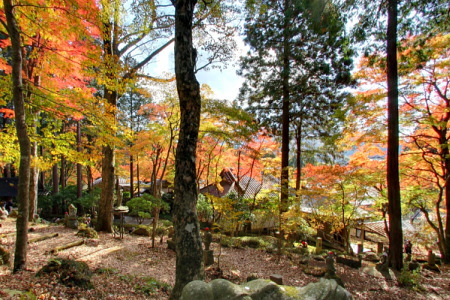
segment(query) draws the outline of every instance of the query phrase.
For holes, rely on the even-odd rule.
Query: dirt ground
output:
[[[11,257],[9,266],[0,266],[0,299],[34,299],[17,293],[12,296],[8,296],[16,291],[28,292],[28,295],[36,295],[38,299],[168,299],[168,289],[155,287],[148,283],[148,278],[152,276],[158,282],[173,286],[175,279],[175,253],[167,248],[166,242],[152,249],[150,237],[141,237],[125,234],[123,239],[116,238],[111,234],[100,233],[99,239],[86,240],[84,244],[51,255],[51,250],[55,247],[82,239],[76,235],[76,230],[66,228],[60,225],[32,225],[33,230],[29,235],[29,239],[52,233],[58,233],[57,237],[29,244],[26,270],[13,274],[11,266],[14,258]],[[354,269],[340,264],[336,264],[337,274],[355,299],[450,299],[450,283],[449,266],[441,266],[441,273],[424,270],[420,273],[420,287],[415,289],[401,287],[397,284],[396,273],[390,279],[362,270],[372,270],[374,265],[365,262],[362,269]],[[249,275],[255,275],[259,278],[268,278],[272,274],[282,275],[284,285],[303,286],[311,282],[317,282],[319,278],[304,274],[304,266],[298,256],[278,256],[261,250],[245,249],[221,248],[220,267],[223,277],[237,283],[245,282]],[[68,258],[86,262],[94,274],[92,278],[93,289],[86,290],[62,285],[56,276],[48,276],[35,277],[36,273],[51,259],[56,257]],[[13,257],[15,238],[15,219],[1,220],[0,237],[0,246],[9,251]],[[217,255],[220,249],[214,242],[212,246],[216,256],[216,263],[206,270],[207,281],[217,276]],[[324,262],[311,259],[308,265],[316,267],[324,267]]]

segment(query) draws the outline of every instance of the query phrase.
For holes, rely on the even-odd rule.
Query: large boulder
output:
[[[213,287],[209,284],[199,280],[195,280],[187,284],[183,289],[182,294],[180,299],[183,300],[213,300],[214,298],[212,288]]]
[[[223,279],[216,279],[208,283],[201,281],[193,281],[186,285],[182,292],[181,300],[266,300],[273,300],[271,299],[284,300],[312,299],[321,300],[345,300],[352,299],[351,294],[342,287],[337,284],[335,280],[331,280],[322,278],[319,282],[311,283],[304,287],[297,287],[278,285],[270,280],[256,279],[241,285],[237,285]]]
[[[240,286],[232,283],[230,281],[223,279],[216,279],[212,281],[211,281],[209,285],[210,285],[213,293],[214,299],[247,299],[244,297],[248,296],[247,292]],[[247,298],[250,299],[252,298]]]
[[[303,298],[299,299],[319,299],[323,300],[327,299],[332,300],[332,299],[339,300],[343,300],[352,299],[351,294],[344,288],[338,284],[336,280],[328,279],[321,278],[319,282],[311,283],[304,287],[299,289],[299,293]]]

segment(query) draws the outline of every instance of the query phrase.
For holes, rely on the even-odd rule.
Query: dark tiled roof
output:
[[[240,178],[239,183],[237,177],[233,174],[233,170],[229,168],[225,168],[220,174],[222,180],[219,184],[219,188],[216,183],[209,185],[200,189],[200,193],[205,194],[210,194],[217,197],[223,197],[229,194],[234,194],[238,195],[243,194],[242,197],[245,198],[253,198],[263,189],[268,189],[273,188],[273,186],[279,182],[274,176],[263,175],[262,182],[250,177],[245,175]]]
[[[375,221],[377,222],[372,222],[364,223],[364,229],[371,232],[376,233],[382,236],[386,236],[384,221]],[[402,220],[402,229],[404,234],[411,234],[415,232],[417,230],[414,224],[413,225],[413,220],[407,218]],[[389,228],[389,223],[387,223],[387,224]]]

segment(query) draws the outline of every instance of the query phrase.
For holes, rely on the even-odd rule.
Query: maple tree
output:
[[[6,28],[11,38],[12,54],[12,61],[13,101],[15,106],[16,128],[20,146],[20,152],[21,156],[20,165],[21,180],[19,182],[17,199],[20,211],[17,222],[17,234],[15,251],[14,268],[15,272],[25,268],[27,251],[27,243],[29,195],[30,163],[30,154],[31,146],[29,137],[27,131],[25,108],[23,94],[22,69],[23,58],[22,58],[19,28],[13,9],[12,2],[8,0],[3,1],[6,20]]]
[[[84,22],[86,16],[81,5],[71,6],[66,3],[48,3],[44,5],[38,1],[35,3],[31,2],[26,5],[14,4],[9,1],[4,3],[2,21],[7,16],[8,22],[1,21],[12,44],[2,43],[2,67],[5,73],[9,74],[13,70],[12,77],[16,86],[20,80],[19,89],[23,100],[14,103],[16,126],[24,127],[17,132],[22,153],[19,173],[20,177],[19,192],[20,213],[22,217],[18,223],[18,237],[18,241],[26,241],[26,230],[28,219],[23,217],[24,213],[34,216],[37,204],[37,192],[38,162],[37,157],[38,141],[36,132],[37,128],[37,118],[41,109],[56,117],[61,116],[76,105],[76,98],[85,98],[90,91],[82,88],[87,87],[83,79],[83,75],[79,73],[81,63],[84,59],[84,45],[90,43],[89,38],[82,42],[76,39],[88,29]],[[15,271],[24,267],[26,256],[26,246],[18,244],[16,248],[17,254]],[[73,30],[61,31],[54,25],[60,23],[61,19],[68,20],[73,20]],[[15,56],[14,63],[9,66],[7,61],[8,55]],[[31,118],[29,125],[25,125],[25,118]],[[14,69],[20,66],[20,74],[14,73],[19,71]],[[68,59],[69,52],[73,60]],[[26,111],[23,104],[27,105]]]
[[[423,44],[418,36],[405,42],[400,71],[404,74],[406,93],[402,107],[405,116],[405,120],[413,129],[411,133],[407,135],[404,146],[403,160],[405,164],[404,172],[410,193],[409,192],[407,200],[412,207],[420,209],[437,237],[440,252],[446,262],[450,262],[450,224],[449,220],[450,212],[450,188],[448,181],[450,174],[450,162],[448,145],[450,136],[448,130],[450,115],[448,111],[450,106],[449,89],[449,58],[448,45],[450,38],[449,34],[442,34],[429,39]]]
[[[402,250],[402,242],[403,237],[401,221],[401,207],[399,169],[399,111],[398,107],[399,83],[397,53],[397,38],[403,39],[412,34],[420,34],[432,36],[447,29],[449,24],[447,15],[448,7],[446,1],[437,0],[429,1],[420,0],[404,2],[395,0],[383,1],[357,1],[350,0],[343,2],[343,7],[351,7],[350,13],[356,13],[359,21],[356,26],[355,35],[356,39],[365,41],[370,37],[372,42],[366,45],[366,54],[377,53],[381,48],[386,54],[387,93],[388,111],[388,135],[387,160],[388,208],[390,216],[389,238],[390,242],[389,264],[398,270],[403,267]],[[387,17],[387,23],[385,18],[380,18],[384,13]],[[411,16],[419,16],[412,19]]]
[[[175,140],[178,133],[176,129],[179,127],[179,109],[175,102],[175,100],[172,96],[168,95],[166,99],[162,102],[157,104],[146,104],[139,109],[148,117],[149,121],[147,129],[140,134],[136,146],[142,149],[138,152],[144,151],[146,161],[142,162],[142,166],[149,172],[141,174],[148,178],[150,183],[150,192],[156,201],[162,201],[162,194],[163,180],[172,176],[167,176],[169,172],[173,173],[174,152]],[[154,247],[155,241],[156,228],[158,223],[161,206],[155,205],[152,212],[153,218],[152,247]]]
[[[305,186],[301,189],[302,199],[300,206],[310,211],[306,213],[306,217],[316,228],[323,229],[327,226],[331,226],[331,233],[337,234],[342,240],[345,251],[350,252],[350,229],[367,217],[360,208],[362,202],[368,199],[370,187],[367,182],[364,169],[350,165],[345,166],[337,165],[306,165],[303,171],[304,173]]]
[[[117,113],[117,101],[126,90],[128,84],[139,76],[138,72],[165,48],[173,42],[169,28],[173,22],[171,17],[157,14],[159,6],[154,3],[150,5],[139,1],[133,3],[134,12],[128,11],[135,24],[127,27],[122,25],[128,23],[123,19],[127,17],[123,8],[124,3],[117,1],[101,1],[102,10],[100,15],[99,26],[102,33],[103,65],[100,72],[96,77],[98,81],[103,87],[103,97],[107,104],[105,112],[115,121]],[[102,192],[99,207],[98,221],[96,225],[97,230],[111,232],[112,226],[111,214],[114,202],[114,182],[116,166],[114,144],[110,141],[103,144],[102,151]],[[140,60],[136,61],[130,58],[135,50],[148,42],[149,35],[153,35],[155,47]],[[112,123],[107,130],[113,141],[116,126]],[[146,17],[141,19],[141,14]]]

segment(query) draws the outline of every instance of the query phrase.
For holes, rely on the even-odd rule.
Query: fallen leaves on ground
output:
[[[122,239],[117,239],[112,234],[100,233],[98,239],[54,254],[50,252],[54,248],[77,240],[76,231],[60,225],[37,225],[31,226],[35,229],[29,233],[29,239],[46,234],[59,233],[56,237],[28,245],[27,270],[13,274],[10,266],[0,266],[0,299],[21,299],[19,295],[10,296],[4,291],[11,290],[26,292],[36,295],[40,299],[169,299],[168,285],[173,286],[175,281],[175,253],[167,248],[167,243],[157,244],[155,248],[151,248],[151,238],[127,235]],[[206,281],[219,277],[238,283],[245,282],[249,276],[268,279],[272,274],[282,275],[284,285],[301,286],[320,280],[316,277],[305,274],[303,265],[299,263],[301,257],[294,255],[280,256],[255,249],[220,248],[214,242],[211,247],[215,254],[215,264],[205,269]],[[399,287],[395,278],[389,280],[368,275],[359,269],[353,269],[337,263],[336,272],[355,299],[450,299],[450,278],[448,266],[441,266],[441,274],[425,270],[421,271],[420,289],[416,290]],[[56,275],[38,277],[34,276],[49,260],[56,257],[72,259],[86,262],[94,273],[92,280],[94,288],[89,290],[62,285]],[[0,245],[11,252],[11,263],[13,259],[15,236],[15,226],[15,219],[6,219],[0,229]],[[323,268],[326,264],[321,261],[309,260],[310,268]]]

